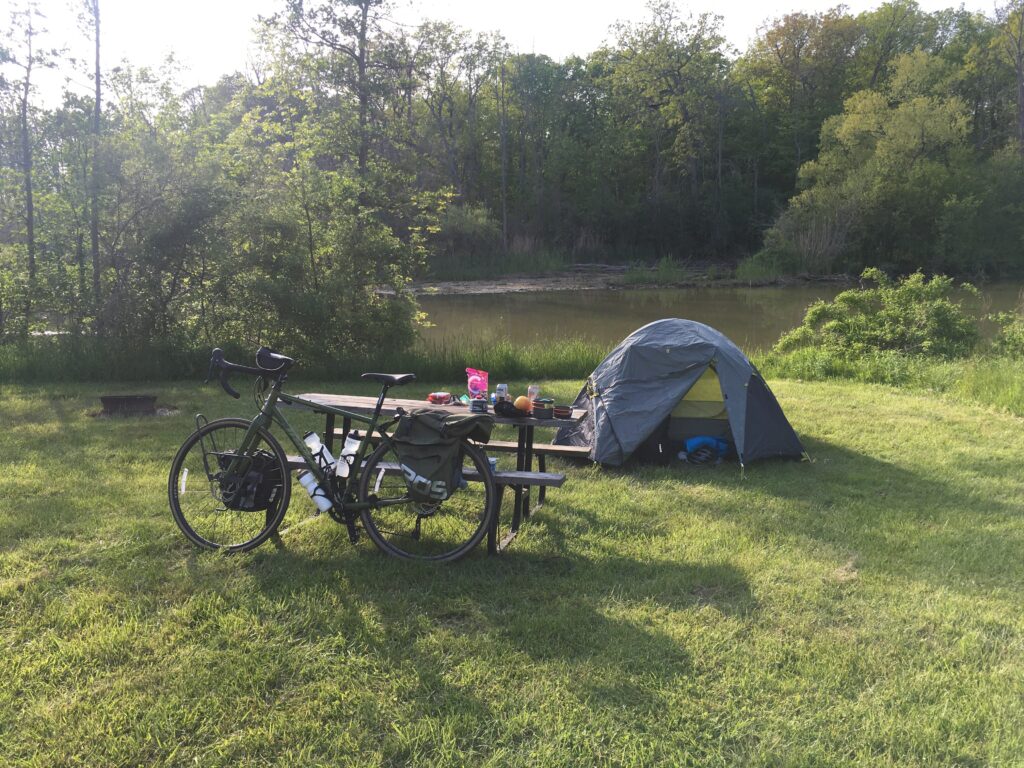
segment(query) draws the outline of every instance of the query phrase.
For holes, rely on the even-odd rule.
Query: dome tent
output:
[[[573,406],[588,409],[588,416],[576,426],[559,430],[553,443],[591,447],[590,459],[606,465],[621,465],[668,420],[672,436],[678,438],[716,431],[734,445],[741,465],[766,457],[803,457],[804,449],[763,378],[739,348],[720,332],[699,322],[682,319],[662,319],[642,327],[623,340],[594,370]],[[720,413],[706,399],[716,378]],[[701,401],[692,400],[699,389]]]

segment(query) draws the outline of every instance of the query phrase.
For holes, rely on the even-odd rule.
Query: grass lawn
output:
[[[425,765],[429,766],[622,765],[1019,765],[1024,763],[1024,450],[1021,419],[921,394],[868,385],[779,381],[774,388],[815,463],[755,463],[742,479],[736,468],[613,471],[576,466],[506,554],[491,560],[482,551],[453,566],[420,566],[386,558],[365,539],[352,548],[343,528],[323,517],[286,533],[284,550],[268,545],[247,556],[196,553],[174,526],[166,503],[166,474],[175,449],[192,428],[192,414],[250,415],[252,401],[233,402],[211,384],[4,387],[0,392],[0,759],[4,765]],[[148,390],[181,409],[181,416],[152,419],[94,419],[99,393]],[[304,519],[314,507],[296,483],[287,525]],[[575,394],[576,384],[545,384],[563,400]],[[331,391],[330,384],[295,384],[295,391]],[[402,393],[423,395],[433,387],[416,385]]]

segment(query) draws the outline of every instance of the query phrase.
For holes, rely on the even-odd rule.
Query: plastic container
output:
[[[318,508],[319,512],[326,512],[334,506],[331,501],[317,482],[315,476],[308,470],[304,470],[298,474],[298,481],[306,491]]]
[[[540,394],[540,389],[539,385],[534,383],[528,386],[527,396],[530,401],[534,401],[538,399]]]
[[[334,458],[328,450],[322,443],[318,434],[314,432],[309,432],[304,437],[304,441],[322,470],[328,475],[334,470],[335,462]]]
[[[349,432],[346,437],[339,459],[336,465],[336,474],[338,477],[345,478],[349,477],[356,454],[361,443],[361,439],[358,432]]]

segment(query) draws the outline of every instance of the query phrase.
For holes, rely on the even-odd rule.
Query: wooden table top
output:
[[[362,396],[316,393],[297,394],[296,397],[329,407],[333,407],[360,413],[371,413],[376,406],[377,398],[372,396]],[[495,423],[519,426],[552,427],[570,427],[579,423],[586,416],[587,410],[574,408],[570,418],[562,419],[539,419],[531,416],[510,418],[497,415],[490,409],[487,414],[493,418]],[[435,405],[423,400],[417,400],[394,398],[386,398],[381,411],[382,415],[391,416],[400,407],[409,412],[415,409],[428,407],[432,409],[444,411],[456,415],[465,415],[471,413],[468,407],[463,405]]]

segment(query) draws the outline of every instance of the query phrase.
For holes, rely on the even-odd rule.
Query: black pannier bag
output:
[[[435,503],[446,500],[458,487],[461,480],[462,457],[460,447],[463,439],[485,444],[489,439],[493,425],[492,416],[481,414],[454,415],[443,411],[423,407],[402,417],[393,437],[410,496],[418,501]]]
[[[227,508],[236,511],[258,511],[268,509],[277,498],[280,492],[283,480],[280,467],[274,454],[261,449],[252,456],[250,465],[243,477],[225,475],[221,476],[221,486],[222,500]],[[236,456],[232,454],[216,454],[218,465],[222,473],[226,473]]]
[[[669,418],[666,417],[638,447],[633,454],[638,463],[662,466],[668,465],[675,456],[678,449],[669,438]]]

